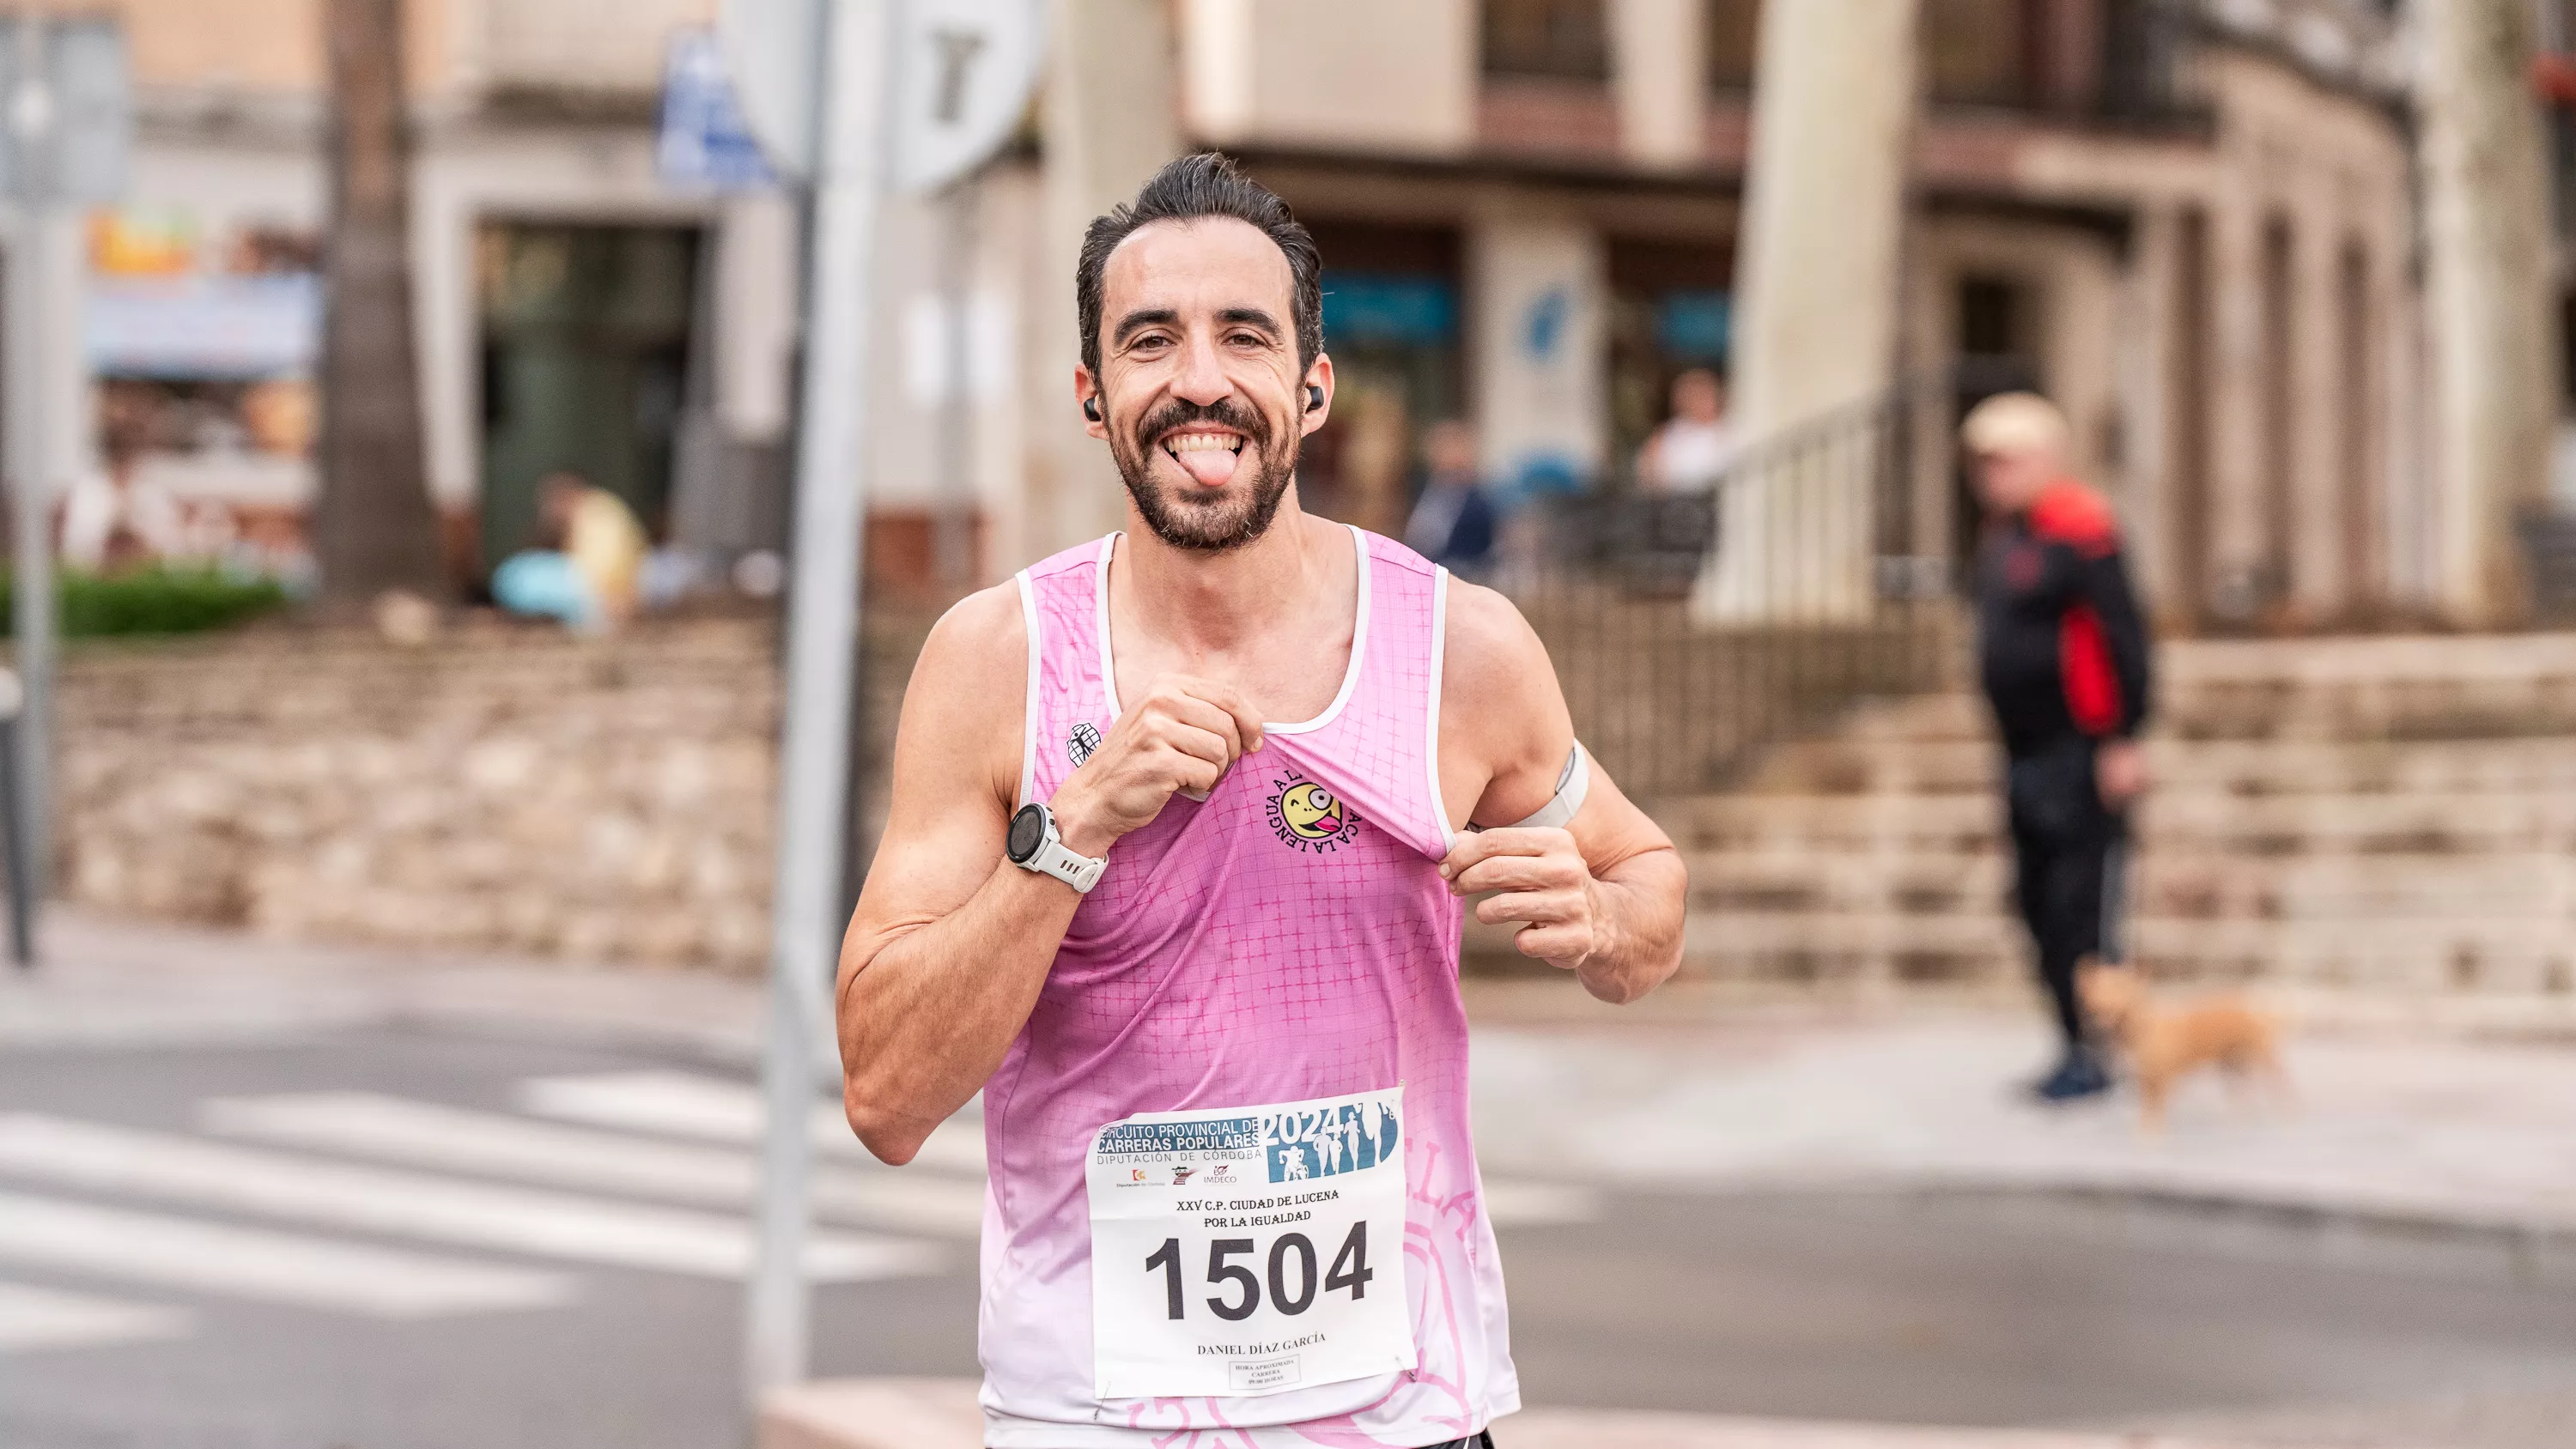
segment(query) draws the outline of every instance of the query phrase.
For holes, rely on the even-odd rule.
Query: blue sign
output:
[[[1552,361],[1565,334],[1572,309],[1572,300],[1567,286],[1558,285],[1548,289],[1531,302],[1524,317],[1523,340],[1526,353],[1532,360],[1543,364]]]
[[[1439,346],[1451,342],[1456,332],[1457,305],[1454,288],[1448,281],[1435,277],[1329,270],[1323,276],[1322,315],[1328,345],[1339,341],[1356,345]]]
[[[84,345],[90,368],[101,375],[173,379],[250,380],[309,372],[318,358],[322,316],[320,280],[309,273],[92,279],[85,304]]]
[[[1655,331],[1658,350],[1677,362],[1722,364],[1728,356],[1731,330],[1731,297],[1726,291],[1712,290],[1673,290],[1658,297],[1655,309]]]
[[[778,182],[744,119],[733,83],[713,33],[705,29],[681,29],[673,35],[667,56],[657,135],[657,170],[665,184],[684,189],[732,191],[767,190]]]

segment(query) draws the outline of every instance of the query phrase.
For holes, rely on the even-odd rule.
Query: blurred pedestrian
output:
[[[1712,488],[1734,463],[1737,445],[1728,417],[1725,382],[1712,369],[1692,368],[1676,377],[1670,389],[1671,417],[1654,431],[1639,454],[1637,473],[1640,487],[1649,492],[1676,493],[1702,492]]]
[[[2147,784],[2137,736],[2150,706],[2150,641],[2125,568],[2117,522],[2106,500],[2070,476],[2070,431],[2062,412],[2036,394],[2012,393],[1989,398],[1969,413],[1960,430],[1987,519],[1977,571],[1981,678],[2006,750],[2007,811],[2016,862],[2016,896],[2063,1039],[2062,1060],[2031,1089],[2043,1101],[2068,1101],[2106,1091],[2110,1076],[2075,993],[2076,967],[2087,957],[2118,962],[2127,809]]]
[[[1424,436],[1425,479],[1403,533],[1406,544],[1429,560],[1471,580],[1481,580],[1490,569],[1495,546],[1496,511],[1480,485],[1477,438],[1469,423],[1449,418],[1433,425]]]
[[[631,618],[637,606],[639,578],[650,545],[645,531],[622,499],[570,472],[549,474],[538,486],[543,539],[554,547],[525,550],[509,558],[495,572],[491,588],[496,601],[513,613],[558,619],[577,628],[596,631],[617,627]]]

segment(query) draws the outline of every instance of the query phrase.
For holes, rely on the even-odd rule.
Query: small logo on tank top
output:
[[[1077,768],[1085,764],[1102,743],[1102,736],[1096,727],[1086,720],[1074,724],[1069,731],[1066,740],[1066,749],[1072,764]]]
[[[1336,851],[1354,838],[1360,822],[1357,816],[1322,786],[1292,770],[1274,779],[1272,792],[1267,797],[1266,817],[1278,840],[1290,847],[1303,852],[1326,853]]]

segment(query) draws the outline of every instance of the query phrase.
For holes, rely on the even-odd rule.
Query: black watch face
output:
[[[1007,839],[1007,854],[1014,863],[1025,863],[1033,859],[1040,848],[1044,837],[1045,817],[1042,808],[1033,804],[1023,807],[1013,816]]]

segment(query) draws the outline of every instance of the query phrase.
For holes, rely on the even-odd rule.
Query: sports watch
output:
[[[1083,856],[1064,846],[1054,816],[1047,804],[1035,802],[1023,806],[1013,817],[1006,840],[1006,855],[1010,862],[1032,872],[1053,876],[1072,886],[1078,892],[1086,894],[1098,883],[1107,861]]]

